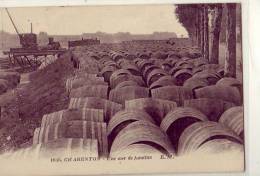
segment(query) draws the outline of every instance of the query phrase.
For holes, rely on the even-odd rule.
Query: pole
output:
[[[14,22],[7,8],[5,8],[6,11],[15,29],[16,33],[20,36],[19,32],[15,24],[14,23]]]

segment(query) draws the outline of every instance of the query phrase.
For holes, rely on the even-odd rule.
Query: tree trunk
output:
[[[201,51],[204,58],[204,48],[205,50],[204,46],[205,42],[204,44],[204,31],[205,33],[204,26],[204,17],[203,13],[204,15],[203,10],[203,4],[202,7],[200,10],[201,24],[200,22],[201,26],[200,24],[201,28],[200,30],[201,32]]]
[[[225,77],[236,77],[236,4],[234,3],[230,3],[226,4],[227,8],[227,12],[228,16],[227,23],[226,39],[227,45],[225,62],[225,68],[224,73]]]
[[[205,4],[203,9],[204,23],[204,58],[207,60],[209,60],[209,38],[208,23],[209,19],[208,18],[208,8]]]
[[[215,64],[219,64],[219,46],[220,32],[221,28],[222,12],[223,8],[222,5],[217,5],[214,9],[214,14],[212,26],[212,36],[210,52],[211,53],[210,58],[210,63]]]
[[[200,17],[200,12],[198,8],[197,13],[197,39],[198,43],[197,44],[200,49],[201,45],[201,36],[200,27],[201,23],[199,22],[201,22]]]

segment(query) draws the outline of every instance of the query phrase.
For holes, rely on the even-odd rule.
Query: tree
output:
[[[234,3],[228,3],[227,5],[226,3],[227,13],[227,23],[226,40],[227,46],[226,53],[225,64],[224,73],[225,77],[236,77],[236,4]]]
[[[216,4],[218,5],[214,5],[213,9],[212,24],[212,31],[211,29],[212,36],[211,34],[212,38],[211,44],[210,51],[211,54],[209,59],[210,63],[214,64],[218,64],[219,62],[219,51],[220,33],[221,29],[222,13],[223,9],[222,4]]]
[[[178,4],[180,5],[176,5],[176,8],[175,13],[179,21],[186,29],[189,35],[189,36],[192,40],[193,44],[196,43],[200,48],[203,55],[208,61],[209,57],[209,50],[208,29],[208,5],[206,4]],[[194,19],[195,16],[195,21]]]
[[[196,21],[197,23],[196,27],[197,35],[197,46],[200,47],[201,47],[201,34],[200,30],[201,22],[201,15],[199,9],[197,11]]]
[[[204,27],[203,26],[204,33],[204,50],[203,55],[204,53],[204,59],[209,60],[209,32],[208,25],[209,27],[208,20],[209,22],[208,15],[208,7],[207,5],[203,5],[202,9],[204,18],[204,22],[203,20],[204,24],[203,23]]]
[[[193,43],[197,42],[197,37],[196,33],[198,25],[196,21],[198,20],[192,20],[192,18],[196,17],[198,13],[198,6],[195,4],[178,4],[180,5],[176,5],[175,13],[180,23],[184,26],[187,31],[189,36],[192,40]]]
[[[225,32],[226,34],[224,37],[227,45],[225,62],[224,75],[227,77],[236,77],[236,20],[237,22],[236,15],[241,12],[236,10],[236,3],[228,3],[226,4],[185,4],[177,5],[175,12],[178,19],[181,24],[185,27],[188,32],[191,39],[196,39],[197,45],[201,48],[201,52],[204,58],[210,61],[210,63],[217,64],[219,63],[219,45],[223,36],[221,33]],[[212,36],[210,48],[210,53],[209,50],[209,18],[208,20],[209,10],[213,9],[214,13],[214,18],[211,27]]]
[[[203,55],[204,55],[204,51],[205,47],[204,48],[205,42],[204,44],[205,40],[204,42],[205,32],[204,26],[205,22],[204,24],[205,17],[203,12],[203,8],[201,8],[199,9],[200,15],[200,28],[199,26],[200,30],[199,28],[201,35],[201,46],[200,47]]]

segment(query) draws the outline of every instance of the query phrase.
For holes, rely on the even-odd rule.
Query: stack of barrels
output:
[[[49,55],[51,56],[48,56],[40,58],[40,66],[37,68],[40,70],[45,68],[46,67],[50,64],[56,61],[58,57],[54,55]]]
[[[224,78],[223,67],[216,64],[210,64],[197,54],[192,54],[193,48],[185,49],[179,48],[162,50],[159,45],[154,47],[144,46],[138,51],[131,45],[114,46],[100,45],[87,48],[75,48],[71,50],[71,60],[75,68],[75,75],[66,81],[66,88],[70,101],[67,109],[43,115],[41,126],[34,131],[33,145],[30,150],[35,149],[38,157],[72,154],[74,152],[81,152],[82,154],[106,158],[111,157],[141,153],[162,154],[173,156],[177,156],[200,150],[221,151],[236,149],[243,151],[243,98],[242,83],[234,78]]]

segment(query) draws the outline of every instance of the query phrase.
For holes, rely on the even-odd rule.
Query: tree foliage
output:
[[[194,4],[178,4],[180,5],[176,5],[175,13],[179,22],[182,24],[187,31],[189,35],[189,37],[193,37],[196,33],[196,29],[198,26],[196,17],[197,17],[200,7],[200,5]]]

